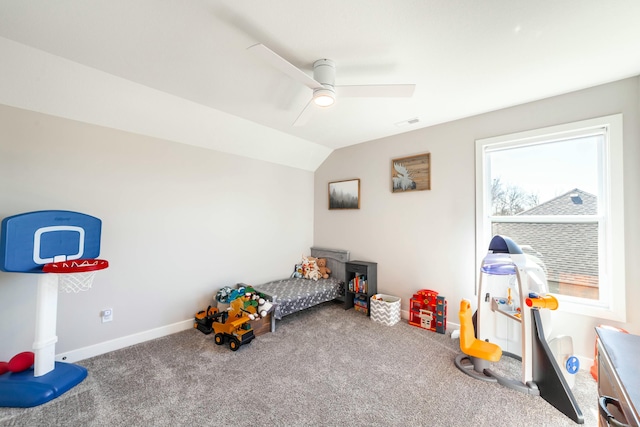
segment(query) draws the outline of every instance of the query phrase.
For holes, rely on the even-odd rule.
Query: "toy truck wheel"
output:
[[[220,345],[222,345],[224,342],[224,335],[220,333],[218,333],[214,336],[214,340],[215,344]]]
[[[229,344],[229,348],[233,351],[237,351],[238,349],[241,345],[240,341],[237,338],[233,337],[232,339],[231,337]]]

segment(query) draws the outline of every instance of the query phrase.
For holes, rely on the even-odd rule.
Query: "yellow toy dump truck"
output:
[[[227,341],[231,350],[235,351],[243,345],[251,342],[255,337],[254,332],[249,322],[249,317],[238,311],[228,311],[218,312],[218,308],[209,306],[207,310],[196,313],[194,327],[207,335],[214,332],[214,342],[218,345],[222,345]]]

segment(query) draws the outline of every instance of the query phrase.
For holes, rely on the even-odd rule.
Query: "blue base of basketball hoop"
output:
[[[8,372],[0,376],[0,407],[32,407],[40,405],[58,397],[83,381],[87,376],[87,369],[78,365],[60,362],[55,362],[55,368],[48,373],[39,377],[35,377],[33,368],[21,372],[15,373]]]

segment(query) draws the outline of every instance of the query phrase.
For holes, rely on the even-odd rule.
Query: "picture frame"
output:
[[[360,209],[360,179],[351,179],[347,180],[329,182],[328,187],[328,210]]]
[[[403,193],[415,191],[431,190],[430,173],[430,152],[401,158],[392,159],[391,164],[391,185],[392,193]]]

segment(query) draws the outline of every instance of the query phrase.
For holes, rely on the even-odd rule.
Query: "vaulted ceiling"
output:
[[[306,169],[314,170],[334,149],[556,95],[640,74],[640,2],[636,0],[502,0],[480,1],[423,0],[326,0],[321,2],[302,0],[162,0],[1,0],[0,13],[0,103]],[[292,126],[311,98],[313,91],[246,49],[260,42],[312,77],[314,61],[327,58],[336,62],[336,85],[416,84],[412,98],[341,98],[339,88],[334,106],[316,110],[304,126]]]

